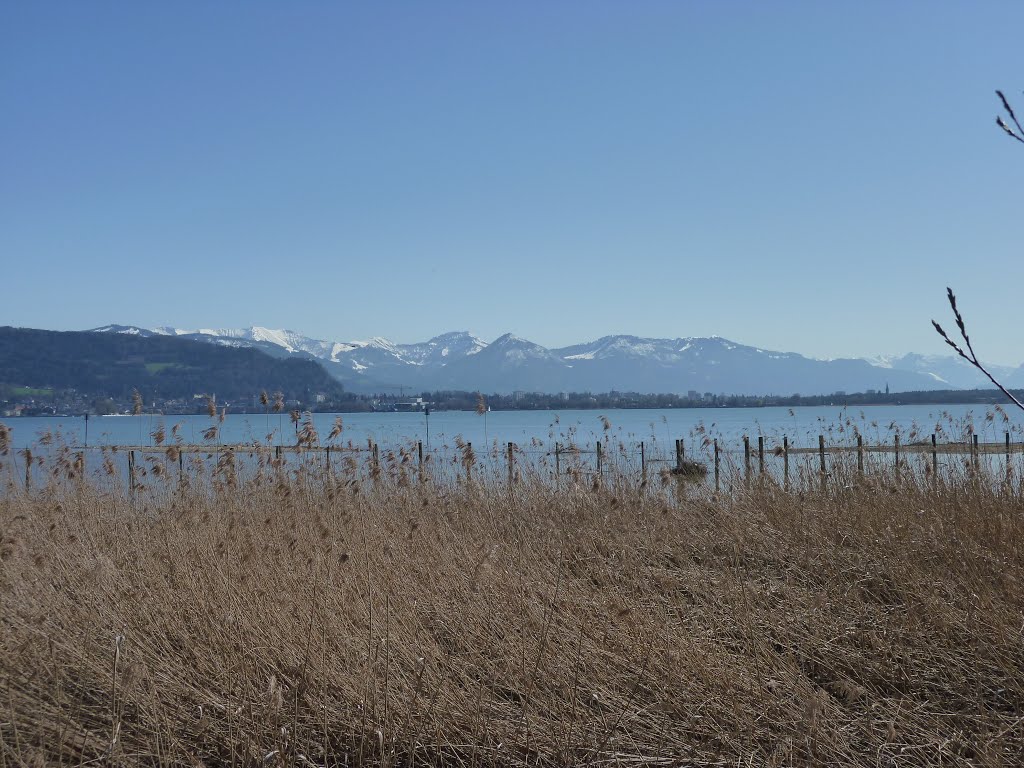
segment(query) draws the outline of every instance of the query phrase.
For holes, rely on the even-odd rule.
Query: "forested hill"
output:
[[[83,395],[124,398],[137,388],[145,398],[187,399],[201,393],[215,393],[220,401],[250,399],[262,390],[283,392],[286,397],[307,401],[312,394],[323,393],[330,399],[342,397],[342,387],[315,361],[292,358],[278,359],[252,348],[222,346],[163,336],[143,337],[130,335],[87,332],[65,332],[7,327],[0,327],[0,384],[9,388],[72,389]]]

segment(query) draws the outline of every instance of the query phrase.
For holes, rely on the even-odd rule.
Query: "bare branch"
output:
[[[997,95],[1001,101],[1004,108],[1016,127],[1019,134],[1024,134],[1024,129],[1017,119],[1013,109],[1004,95],[1001,90],[996,90]]]
[[[1013,131],[1013,129],[1008,126],[1002,118],[997,116],[996,121],[997,125],[1007,133],[1012,138],[1020,142],[1024,143],[1024,138]]]
[[[971,362],[971,359],[955,342],[950,339],[944,330],[936,321],[932,320],[932,324],[935,329],[947,344],[953,348],[960,356]]]
[[[951,339],[939,323],[934,320],[931,321],[934,328],[944,341],[956,351],[959,355],[970,363],[982,373],[1012,402],[1024,411],[1024,404],[999,382],[994,377],[979,360],[972,347],[962,315],[958,309],[955,295],[951,288],[947,288],[947,296],[957,324],[967,348],[967,352]]]
[[[968,336],[963,318],[958,309],[955,295],[951,288],[947,287],[947,297],[955,317],[958,328],[971,356],[969,359],[976,361],[977,357],[974,353],[969,336]]]

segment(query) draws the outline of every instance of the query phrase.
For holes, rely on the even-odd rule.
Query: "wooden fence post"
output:
[[[468,442],[466,445],[467,449],[466,456],[468,457],[465,463],[466,465],[466,476],[467,482],[471,482],[472,478],[472,461],[473,457],[472,448],[472,443]]]
[[[857,438],[857,451],[858,473],[863,476],[864,470],[864,460],[863,437],[862,435],[858,433]]]
[[[418,441],[417,444],[418,466],[418,473],[420,481],[422,482],[424,478],[423,467],[423,445],[422,441]]]
[[[826,469],[825,448],[825,442],[824,435],[819,434],[819,448],[820,470],[820,474],[822,490],[824,490],[826,483],[826,479],[827,473]]]
[[[972,433],[972,443],[971,448],[975,470],[978,469],[980,461],[979,456],[979,437],[976,433]]]
[[[720,491],[720,452],[717,439],[714,439],[713,443],[714,457],[714,468],[716,492]]]
[[[789,491],[789,450],[788,437],[783,435],[783,449],[784,471],[784,486],[785,490]]]
[[[932,448],[931,452],[932,460],[932,466],[933,480],[937,482],[938,478],[937,440],[936,436],[933,432],[931,435],[931,444]]]
[[[130,489],[133,495],[135,492],[135,454],[134,450],[130,450],[128,456],[128,469],[130,485]]]
[[[676,470],[680,474],[682,471],[682,467],[684,455],[683,452],[684,451],[683,444],[681,439],[675,439],[675,446]]]
[[[749,482],[751,470],[750,451],[750,444],[748,435],[743,435],[744,453],[745,481]]]
[[[765,465],[764,443],[764,439],[763,435],[758,435],[758,447],[759,469],[759,475],[763,477]]]
[[[647,479],[646,465],[645,456],[645,444],[643,440],[640,443],[641,471],[641,482],[645,484]]]
[[[508,441],[507,448],[508,472],[508,482],[510,491],[514,484],[514,470],[513,447],[513,443]]]
[[[596,470],[598,475],[601,475],[603,471],[602,452],[602,445],[600,441],[597,441],[596,446]]]

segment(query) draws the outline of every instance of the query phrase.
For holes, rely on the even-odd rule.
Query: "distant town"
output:
[[[826,395],[775,395],[753,396],[690,391],[685,394],[649,394],[613,391],[602,393],[561,392],[553,394],[519,391],[508,394],[489,394],[467,391],[424,392],[414,395],[395,393],[329,395],[323,392],[311,392],[302,397],[282,400],[280,407],[288,411],[352,413],[357,412],[415,412],[429,410],[474,410],[482,403],[491,411],[532,410],[648,409],[675,408],[853,406],[914,404],[971,404],[988,405],[1003,402],[997,390],[969,390],[940,390],[895,393],[871,390],[860,393],[837,392]],[[99,397],[79,393],[73,389],[61,390],[19,387],[0,388],[0,413],[1,417],[104,415],[133,413],[134,403],[131,397]],[[196,392],[189,398],[153,398],[143,401],[143,412],[174,415],[207,413],[212,398],[218,409],[226,408],[228,413],[263,413],[273,406],[262,403],[259,392],[247,398],[222,400],[213,392]]]

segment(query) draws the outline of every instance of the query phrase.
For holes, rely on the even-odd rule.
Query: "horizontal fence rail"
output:
[[[937,481],[942,474],[959,477],[984,470],[1005,482],[1014,472],[1013,456],[1024,454],[1024,442],[1013,442],[1008,431],[1001,442],[981,442],[978,434],[966,434],[963,439],[940,442],[934,433],[927,439],[904,443],[896,433],[891,442],[866,442],[860,433],[854,440],[830,444],[821,433],[815,446],[792,446],[787,436],[746,436],[732,445],[709,437],[674,440],[672,448],[660,441],[625,441],[609,437],[588,443],[532,441],[526,445],[493,443],[481,451],[457,439],[455,444],[432,448],[419,441],[385,447],[375,443],[269,445],[265,444],[174,443],[107,446],[42,445],[9,452],[13,457],[0,457],[11,481],[29,490],[47,481],[47,476],[68,478],[105,475],[121,482],[134,494],[155,476],[166,484],[175,474],[180,484],[205,473],[211,478],[229,479],[261,471],[288,471],[299,468],[312,469],[326,476],[346,477],[380,484],[390,480],[407,481],[506,483],[511,489],[525,477],[554,484],[556,488],[571,482],[638,484],[640,488],[656,477],[668,483],[673,477],[692,487],[731,491],[748,486],[755,480],[770,480],[789,488],[793,484],[826,485],[866,474]]]

